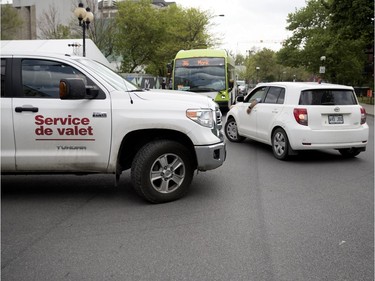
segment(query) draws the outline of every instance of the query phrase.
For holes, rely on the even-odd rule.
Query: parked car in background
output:
[[[354,157],[366,149],[369,135],[369,128],[366,122],[366,113],[364,108],[359,105],[353,87],[341,85],[310,83],[280,82],[258,84],[245,98],[239,97],[228,113],[225,128],[226,137],[233,142],[240,142],[248,138],[271,145],[274,155],[277,159],[284,160],[302,150],[327,149],[336,149],[345,157]],[[251,104],[252,110],[247,110]]]
[[[244,80],[238,80],[236,81],[238,89],[237,94],[237,96],[245,96],[247,93],[248,86],[245,82]]]

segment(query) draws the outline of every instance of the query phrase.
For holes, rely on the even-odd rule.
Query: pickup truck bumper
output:
[[[205,171],[214,169],[222,165],[224,162],[226,158],[226,146],[225,142],[221,142],[216,144],[204,146],[195,146],[195,150],[196,152],[198,165],[197,169],[200,171]]]

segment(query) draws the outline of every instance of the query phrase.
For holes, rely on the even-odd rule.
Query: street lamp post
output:
[[[85,42],[86,34],[86,29],[90,28],[89,27],[89,25],[93,20],[94,16],[89,7],[85,8],[83,8],[83,3],[79,3],[78,7],[75,9],[74,13],[77,18],[78,18],[79,22],[79,26],[82,26],[83,36],[83,57],[87,56],[86,55],[86,46]]]
[[[326,56],[321,56],[320,59],[322,63],[320,64],[322,64],[319,69],[319,72],[321,76],[321,79],[319,81],[320,84],[324,79],[324,75],[326,71],[325,63],[326,59]]]
[[[260,68],[258,65],[256,68],[256,83],[258,83],[258,77],[259,73],[258,75]]]

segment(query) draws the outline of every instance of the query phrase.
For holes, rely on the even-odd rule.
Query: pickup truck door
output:
[[[13,131],[12,106],[12,98],[6,95],[11,92],[11,58],[2,58],[1,61],[1,168],[2,172],[11,172],[15,170],[15,143]]]
[[[88,85],[98,87],[91,79],[75,68],[57,61],[29,59],[18,59],[13,62],[15,67],[21,75],[16,86],[17,96],[13,98],[12,112],[14,123],[14,131],[16,151],[16,169],[19,173],[23,171],[34,172],[98,172],[107,170],[109,158],[111,137],[111,111],[109,95],[100,89],[98,96],[92,99],[74,100],[60,100],[59,95],[59,82],[61,78],[72,77],[82,77]]]

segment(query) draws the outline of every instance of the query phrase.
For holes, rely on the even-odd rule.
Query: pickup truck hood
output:
[[[199,94],[204,95],[212,99],[213,100],[215,99],[219,92],[217,91],[213,91],[211,92],[199,92]]]
[[[146,90],[142,92],[131,92],[132,95],[144,100],[153,101],[157,102],[158,101],[162,101],[164,104],[166,101],[184,104],[185,106],[194,107],[202,107],[211,108],[216,105],[212,100],[212,99],[204,95],[197,93],[183,91],[169,90],[163,90],[153,89],[151,90]]]
[[[199,92],[201,91],[194,92],[190,91],[190,93],[200,94],[201,95],[206,96],[212,99],[212,100],[216,100],[215,99],[220,91],[205,91]],[[185,92],[187,91],[182,91]]]

